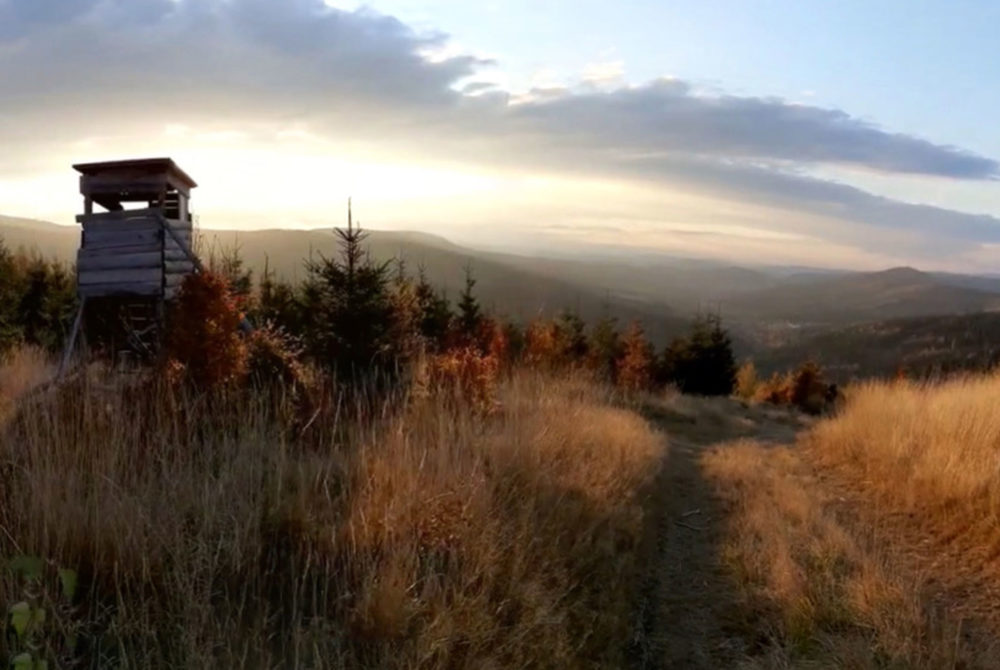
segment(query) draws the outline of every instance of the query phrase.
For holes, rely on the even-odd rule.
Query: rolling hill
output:
[[[438,236],[408,231],[371,231],[366,246],[377,261],[402,258],[411,273],[424,268],[429,280],[454,299],[464,284],[466,267],[471,266],[477,282],[476,291],[482,304],[489,309],[524,322],[538,315],[553,315],[566,309],[576,310],[588,322],[609,314],[622,321],[641,320],[653,341],[661,343],[686,329],[687,315],[676,315],[664,305],[610,294],[585,284],[510,262],[504,255],[480,252],[453,244]],[[205,263],[229,250],[237,249],[247,265],[258,275],[266,266],[284,280],[297,281],[306,277],[306,259],[337,254],[336,239],[330,230],[280,230],[234,231],[202,230],[197,243],[197,253]],[[20,248],[69,262],[73,260],[79,244],[79,228],[26,219],[0,217],[0,236],[10,248]]]
[[[776,287],[782,282],[781,278],[766,270],[753,269],[708,261],[691,261],[686,259],[656,258],[640,258],[629,261],[604,259],[586,260],[570,260],[508,255],[502,258],[506,263],[554,278],[567,279],[594,290],[620,297],[666,306],[679,313],[689,315],[705,309],[713,309],[721,302],[739,298],[742,293]]]
[[[876,272],[835,272],[776,267],[743,267],[711,261],[639,255],[633,258],[597,257],[575,260],[490,252],[459,246],[439,236],[419,232],[373,230],[367,243],[372,256],[380,261],[402,258],[411,273],[423,267],[430,281],[455,298],[464,283],[465,267],[471,265],[477,281],[477,291],[484,306],[519,320],[572,308],[588,321],[607,314],[623,320],[641,319],[657,344],[684,330],[696,311],[719,311],[734,331],[742,353],[800,341],[805,337],[860,323],[899,318],[973,314],[1000,310],[1000,278],[927,272],[905,267]],[[235,248],[258,277],[265,265],[285,280],[298,281],[306,276],[306,259],[336,254],[336,239],[331,230],[286,230],[226,231],[206,229],[198,237],[198,253],[205,261]],[[68,261],[75,258],[80,229],[36,220],[0,216],[0,235],[11,248],[23,248]]]
[[[802,337],[777,347],[758,350],[753,357],[757,368],[765,374],[788,370],[809,359],[821,364],[832,379],[839,382],[874,376],[890,377],[902,368],[908,376],[923,377],[960,370],[984,370],[1000,363],[1000,311],[965,315],[935,316],[888,320],[827,330]]]
[[[775,286],[730,297],[723,305],[724,313],[743,321],[789,321],[801,324],[843,324],[892,318],[984,312],[1000,309],[1000,293],[959,285],[953,280],[907,267],[900,267],[874,273],[855,273],[830,277],[789,278]]]
[[[80,228],[76,226],[63,226],[33,219],[6,216],[0,215],[0,237],[8,248],[15,250],[19,249],[29,252],[38,253],[48,258],[54,258],[65,261],[74,261],[80,242]]]
[[[431,283],[444,289],[450,297],[455,298],[464,285],[466,267],[471,267],[477,282],[476,291],[483,305],[489,309],[525,322],[539,314],[551,315],[571,308],[589,321],[610,313],[623,321],[641,319],[653,338],[661,340],[679,332],[686,326],[686,321],[662,304],[653,304],[637,298],[608,294],[594,286],[511,262],[503,255],[486,253],[459,246],[433,235],[406,231],[370,231],[366,246],[376,260],[403,259],[409,272],[415,273],[422,267]],[[337,253],[336,239],[330,231],[263,230],[248,232],[203,231],[200,255],[209,259],[217,250],[237,248],[250,267],[262,269],[265,262],[278,274],[293,279],[305,277],[305,260],[312,254],[314,260]]]

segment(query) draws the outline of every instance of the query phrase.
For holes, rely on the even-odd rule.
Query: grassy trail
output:
[[[890,482],[863,476],[860,465],[840,462],[828,434],[853,415],[817,421],[770,407],[745,407],[734,401],[675,398],[647,407],[647,416],[667,434],[671,446],[656,491],[656,513],[647,526],[651,539],[644,558],[650,570],[644,592],[642,630],[633,667],[643,668],[997,668],[1000,660],[1000,543],[984,541],[984,516],[952,513],[950,524],[941,524],[945,510],[935,515],[887,495],[912,485],[902,473]]]
[[[804,420],[783,410],[744,407],[728,399],[707,400],[680,397],[646,406],[646,416],[666,433],[671,447],[654,493],[656,513],[648,524],[649,544],[645,556],[649,570],[641,604],[641,632],[635,645],[634,666],[638,668],[715,668],[736,666],[758,642],[758,634],[746,620],[746,608],[722,560],[726,529],[725,512],[711,482],[706,479],[700,459],[707,449],[741,437],[781,443],[793,441]]]

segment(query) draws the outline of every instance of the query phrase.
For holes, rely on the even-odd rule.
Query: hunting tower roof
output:
[[[136,159],[76,164],[72,167],[85,176],[126,180],[157,175],[166,175],[169,180],[188,189],[196,187],[197,183],[170,158],[158,158]]]

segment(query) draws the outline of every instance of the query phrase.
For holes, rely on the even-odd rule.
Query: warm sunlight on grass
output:
[[[745,442],[722,445],[704,455],[704,469],[730,511],[722,554],[742,594],[747,625],[761,635],[760,648],[749,667],[773,668],[798,667],[904,668],[991,667],[959,643],[953,622],[944,621],[935,607],[922,599],[923,580],[893,568],[890,547],[869,528],[850,523],[837,512],[837,499],[827,496],[796,449]]]
[[[811,434],[808,443],[813,457],[823,465],[837,467],[894,509],[918,512],[946,532],[975,531],[992,540],[1000,540],[997,518],[1000,513],[1000,413],[996,404],[1000,394],[1000,376],[972,376],[937,384],[921,384],[909,382],[863,384],[849,390],[847,406],[840,415],[819,425]]]
[[[82,652],[97,664],[136,667],[378,667],[382,668],[621,667],[628,636],[632,578],[643,513],[639,491],[656,475],[665,445],[638,415],[616,406],[606,392],[586,382],[521,373],[500,386],[501,409],[488,416],[430,396],[371,421],[346,421],[340,409],[302,421],[276,399],[244,394],[210,399],[120,380],[106,386],[81,380],[23,405],[0,442],[0,528],[0,555],[31,554],[81,574],[80,604],[59,619],[60,631],[85,630],[93,646]],[[0,602],[16,602],[25,587],[8,574],[0,578]]]
[[[996,410],[1000,376],[968,376],[940,383],[872,382],[847,389],[845,405],[837,415],[819,422],[791,448],[749,442],[720,445],[704,457],[705,470],[729,508],[724,554],[733,576],[743,591],[749,617],[774,623],[775,635],[766,645],[768,661],[780,667],[817,659],[837,659],[838,667],[995,667],[995,646],[990,635],[996,623],[991,595],[999,582],[994,564],[1000,542],[997,520],[1000,509],[999,455],[1000,417]]]

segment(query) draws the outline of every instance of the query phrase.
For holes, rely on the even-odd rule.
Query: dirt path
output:
[[[639,603],[639,622],[634,648],[634,668],[714,668],[734,667],[756,643],[754,628],[742,619],[745,608],[740,606],[739,596],[726,572],[720,549],[724,527],[721,510],[710,484],[704,479],[699,462],[700,454],[711,445],[739,438],[782,443],[793,441],[798,430],[804,427],[801,419],[783,410],[748,408],[728,399],[715,400],[678,398],[647,408],[646,415],[666,432],[671,446],[653,496],[656,513],[647,526],[648,545],[644,553],[649,568]]]

